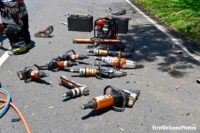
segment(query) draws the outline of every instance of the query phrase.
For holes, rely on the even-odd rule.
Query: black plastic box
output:
[[[118,24],[118,33],[123,34],[127,34],[128,32],[129,22],[130,18],[129,18],[115,17],[114,18]]]
[[[93,29],[93,16],[89,15],[70,15],[68,18],[68,30],[71,31],[78,31],[87,32],[91,32]]]

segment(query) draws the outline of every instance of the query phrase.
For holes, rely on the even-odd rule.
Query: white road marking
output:
[[[8,51],[6,51],[0,58],[0,66],[6,61],[9,56]]]
[[[188,50],[183,44],[183,40],[182,39],[178,39],[170,33],[169,32],[166,28],[158,24],[159,23],[155,21],[145,14],[138,8],[132,3],[128,0],[124,0],[131,5],[134,9],[142,15],[149,21],[159,30],[163,32],[166,36],[170,38],[172,42],[180,47],[189,55],[194,59],[200,62],[200,57],[197,55],[193,54],[189,51]]]

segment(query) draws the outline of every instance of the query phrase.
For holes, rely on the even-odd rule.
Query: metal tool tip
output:
[[[65,92],[62,96],[62,97],[66,97],[67,95]]]
[[[76,43],[76,39],[73,39],[73,43]]]
[[[47,73],[46,72],[45,77],[49,77],[49,74]]]
[[[122,72],[123,77],[124,76],[127,76],[127,72]]]
[[[85,106],[83,104],[81,107],[82,110],[85,110]]]
[[[101,60],[103,58],[99,57],[94,57],[96,61],[97,60]]]

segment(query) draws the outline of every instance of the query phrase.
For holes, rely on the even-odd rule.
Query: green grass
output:
[[[179,31],[184,35],[191,38],[200,46],[200,0],[134,0],[136,1],[140,4],[142,4],[145,8],[149,10],[157,16],[162,20],[163,20],[175,28]]]

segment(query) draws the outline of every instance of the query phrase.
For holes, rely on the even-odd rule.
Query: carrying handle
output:
[[[104,90],[104,94],[105,96],[107,91],[110,87],[111,91],[114,91],[120,94],[121,94],[123,100],[122,103],[121,107],[113,106],[113,110],[114,110],[118,112],[122,112],[126,109],[125,108],[126,99],[124,94],[123,91],[120,90],[112,86],[109,85],[105,87]]]

